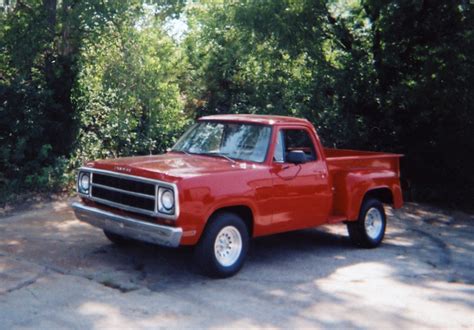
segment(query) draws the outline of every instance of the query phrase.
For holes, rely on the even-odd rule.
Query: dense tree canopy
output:
[[[404,183],[412,198],[468,203],[474,194],[474,178],[469,170],[474,167],[473,105],[474,99],[474,7],[466,1],[418,0],[364,0],[190,1],[23,0],[3,1],[0,16],[0,189],[4,195],[29,189],[65,187],[74,168],[86,159],[161,152],[169,147],[190,121],[203,114],[224,113],[256,113],[289,115],[307,118],[316,125],[325,144],[337,147],[395,151],[407,154],[402,163]],[[177,26],[186,26],[176,37],[170,31]]]

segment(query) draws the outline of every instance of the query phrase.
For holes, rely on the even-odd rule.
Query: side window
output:
[[[285,158],[290,151],[297,150],[303,151],[305,153],[307,161],[315,161],[317,158],[314,145],[311,138],[309,134],[306,130],[302,129],[287,129],[283,130],[284,137],[283,141],[284,149],[284,154]]]

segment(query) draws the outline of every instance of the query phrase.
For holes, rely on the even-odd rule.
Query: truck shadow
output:
[[[434,274],[436,268],[427,263],[420,268],[419,259],[431,260],[439,266],[450,268],[442,246],[437,245],[418,232],[412,232],[411,239],[407,239],[407,233],[392,232],[388,234],[387,241],[378,249],[367,250],[354,247],[342,229],[339,233],[329,232],[323,228],[303,230],[254,239],[244,268],[234,277],[226,279],[210,279],[201,275],[192,267],[193,249],[170,249],[140,243],[124,248],[110,245],[102,246],[107,252],[104,256],[108,266],[123,272],[124,253],[133,267],[127,271],[129,275],[135,272],[141,274],[136,289],[145,288],[159,295],[170,296],[192,302],[193,306],[207,306],[213,310],[232,309],[233,304],[239,304],[239,312],[229,316],[227,322],[231,323],[257,313],[268,313],[269,308],[278,315],[287,313],[298,315],[299,321],[323,327],[356,327],[347,319],[325,321],[317,314],[305,315],[300,312],[313,308],[316,302],[328,302],[340,307],[339,312],[344,313],[358,309],[353,303],[362,298],[356,290],[350,289],[342,293],[334,283],[355,288],[358,284],[370,289],[372,280],[375,286],[383,279],[385,286],[388,282],[408,292],[413,288],[431,289],[433,277],[444,278],[444,274]],[[391,325],[403,327],[410,325],[427,326],[395,311],[384,310],[384,316],[391,320]],[[474,305],[465,295],[456,298],[441,294],[435,299],[473,309]],[[278,326],[287,319],[260,316],[255,319],[270,326]],[[390,289],[380,287],[390,295]],[[112,255],[122,256],[117,259],[109,257]],[[121,291],[121,284],[116,282],[117,288]],[[225,303],[219,300],[227,296]],[[439,256],[433,254],[434,249]]]
[[[353,246],[346,236],[326,232],[316,229],[309,229],[253,239],[251,244],[246,262],[241,272],[232,278],[219,280],[206,278],[194,267],[193,260],[194,249],[190,247],[175,249],[162,247],[144,243],[135,242],[126,246],[116,246],[112,244],[102,244],[84,253],[83,258],[90,258],[93,265],[101,264],[100,268],[109,275],[100,277],[95,274],[89,277],[105,285],[127,292],[144,287],[156,292],[162,292],[195,285],[196,281],[203,283],[210,281],[227,281],[247,279],[262,277],[262,273],[272,277],[271,273],[278,273],[278,277],[282,279],[287,272],[296,272],[302,268],[298,279],[289,279],[296,281],[301,281],[307,278],[323,277],[334,271],[334,268],[352,262],[350,257],[343,254],[361,251]],[[315,267],[324,261],[325,267]],[[315,265],[314,273],[308,265]]]
[[[340,268],[363,262],[373,262],[393,264],[394,253],[400,252],[400,246],[390,242],[385,243],[378,249],[369,250],[356,248],[352,245],[347,235],[331,233],[320,229],[308,229],[258,238],[252,240],[246,263],[240,273],[229,279],[210,279],[200,274],[193,264],[193,248],[172,249],[138,242],[127,246],[120,247],[112,245],[104,245],[91,253],[101,255],[102,262],[118,272],[126,272],[130,276],[119,276],[108,278],[106,284],[128,292],[127,285],[123,285],[122,280],[134,281],[136,285],[131,287],[130,291],[143,287],[155,292],[167,292],[195,285],[199,283],[240,281],[244,280],[257,282],[265,278],[275,282],[298,283],[327,277]]]

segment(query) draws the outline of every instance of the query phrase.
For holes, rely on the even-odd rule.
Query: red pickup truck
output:
[[[231,276],[240,270],[247,254],[250,238],[334,223],[346,222],[351,241],[358,246],[372,248],[378,246],[384,237],[386,221],[383,203],[390,204],[396,209],[403,205],[400,183],[399,154],[394,154],[324,148],[313,126],[307,120],[280,116],[242,115],[214,115],[200,118],[166,154],[93,161],[79,169],[77,187],[81,201],[72,204],[78,219],[103,229],[106,236],[113,242],[119,244],[137,240],[173,247],[195,245],[195,260],[200,269],[209,276],[222,277]]]

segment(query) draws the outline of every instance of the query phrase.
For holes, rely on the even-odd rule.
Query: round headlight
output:
[[[172,209],[174,205],[174,195],[172,191],[170,190],[164,190],[161,195],[161,203],[164,209],[168,210],[168,211]]]
[[[82,191],[88,191],[90,186],[90,179],[89,174],[85,173],[84,173],[80,176],[79,183],[80,187]]]

